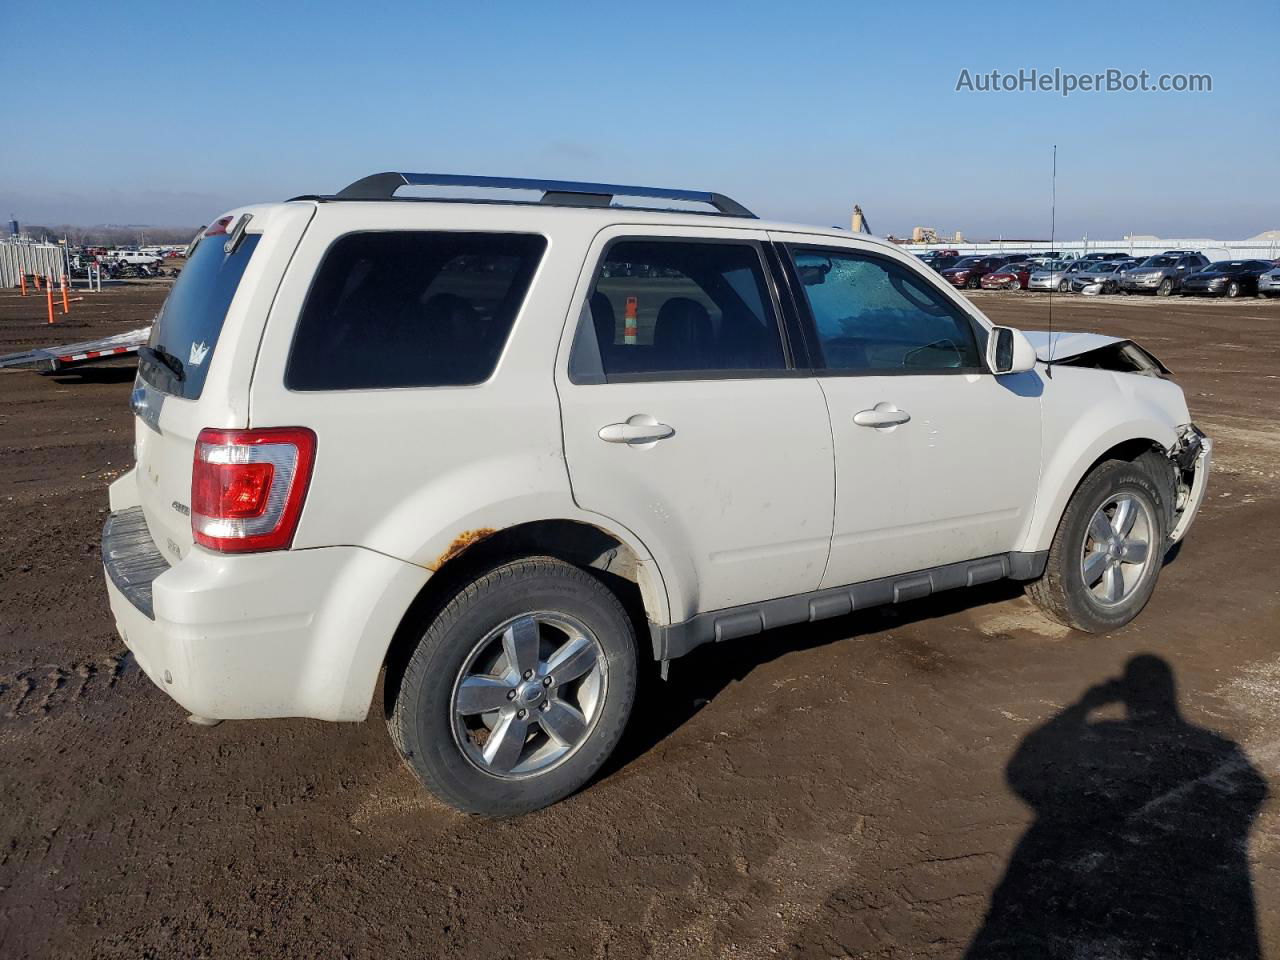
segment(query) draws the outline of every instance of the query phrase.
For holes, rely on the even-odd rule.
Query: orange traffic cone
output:
[[[626,297],[624,324],[624,344],[636,344],[638,331],[638,301],[636,296]]]

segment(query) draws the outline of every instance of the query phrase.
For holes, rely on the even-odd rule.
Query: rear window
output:
[[[491,377],[546,246],[544,237],[533,235],[445,232],[369,232],[345,235],[332,245],[319,268],[297,326],[285,374],[285,386],[296,391],[344,390],[477,384]]]
[[[153,326],[148,345],[157,353],[168,357],[170,366],[144,358],[139,365],[140,376],[159,390],[186,399],[196,399],[200,396],[230,303],[258,244],[259,234],[245,234],[232,253],[225,253],[224,245],[228,238],[224,231],[201,236],[168,296]]]

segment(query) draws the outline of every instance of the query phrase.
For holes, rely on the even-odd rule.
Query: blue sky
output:
[[[237,203],[332,191],[368,172],[391,169],[588,179],[721,190],[768,217],[845,225],[853,202],[861,203],[876,233],[906,233],[915,223],[962,230],[972,238],[1047,236],[1051,144],[1058,152],[1058,236],[1248,236],[1280,226],[1280,67],[1276,3],[1101,4],[1088,14],[1060,4],[805,3],[468,4],[102,3],[58,3],[59,30],[44,33],[25,4],[3,3],[0,24],[11,92],[29,79],[32,95],[9,98],[0,164],[0,212],[27,222],[196,224]],[[1081,74],[1105,70],[1212,74],[1213,93],[956,93],[958,73],[1056,68]]]

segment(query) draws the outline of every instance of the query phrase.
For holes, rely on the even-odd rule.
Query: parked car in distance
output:
[[[1229,260],[1212,263],[1198,271],[1190,274],[1183,279],[1181,290],[1182,294],[1206,294],[1231,298],[1258,293],[1259,277],[1273,269],[1271,262],[1260,260]]]
[[[1106,253],[1100,253],[1096,252],[1087,254],[1078,259],[1089,262],[1095,262],[1100,261],[1104,262],[1128,259],[1132,259],[1131,254],[1114,252]]]
[[[1118,291],[1118,273],[1129,261],[1124,260],[1088,261],[1084,268],[1074,273],[1070,279],[1070,288],[1072,292],[1078,293],[1083,291],[1085,287],[1100,283],[1102,293],[1114,293]]]
[[[1276,266],[1260,275],[1257,284],[1257,292],[1260,297],[1280,296],[1280,266]]]
[[[980,281],[981,288],[991,290],[1019,290],[1027,288],[1031,272],[1031,268],[1028,262],[1007,263],[995,271],[983,276]]]
[[[1171,251],[1149,257],[1140,263],[1125,270],[1118,279],[1121,293],[1152,293],[1159,296],[1168,296],[1180,289],[1183,278],[1208,265],[1208,259],[1198,252]]]
[[[1086,269],[1093,263],[1080,260],[1054,260],[1042,268],[1031,270],[1026,289],[1033,290],[1054,290],[1064,293],[1069,291],[1071,277],[1082,270]]]
[[[927,263],[932,269],[940,273],[957,264],[963,258],[958,255],[947,255],[934,258]]]
[[[291,717],[363,723],[375,701],[401,759],[426,788],[457,809],[496,817],[528,813],[586,785],[623,737],[645,660],[666,666],[703,644],[752,638],[771,630],[1005,578],[1028,583],[1029,596],[1057,621],[1094,634],[1115,631],[1137,616],[1154,592],[1167,552],[1185,536],[1205,495],[1213,443],[1192,424],[1184,394],[1157,358],[1128,339],[1083,333],[1028,334],[1001,326],[894,243],[847,231],[767,222],[720,193],[556,181],[498,180],[502,189],[537,192],[539,202],[397,199],[398,186],[495,189],[495,179],[378,173],[333,194],[240,208],[219,216],[197,241],[141,353],[132,397],[136,465],[112,483],[100,554],[116,627],[141,670],[200,723]],[[185,738],[168,745],[172,763],[205,763]],[[655,209],[655,200],[708,204],[709,213]]]
[[[982,277],[1004,265],[1008,261],[1002,256],[972,256],[963,258],[952,266],[941,271],[943,277],[954,286],[960,288],[979,289]]]

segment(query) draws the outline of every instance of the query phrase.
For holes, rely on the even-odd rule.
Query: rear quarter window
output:
[[[337,239],[326,253],[308,294],[296,328],[285,373],[285,387],[297,391],[317,391],[473,385],[491,377],[547,245],[539,235],[450,232],[357,232]]]

